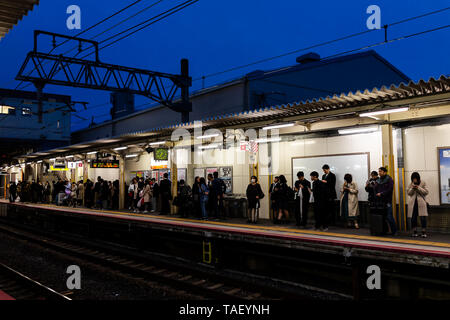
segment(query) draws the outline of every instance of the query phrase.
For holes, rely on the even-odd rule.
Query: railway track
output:
[[[61,301],[66,301],[71,299],[32,279],[4,264],[0,263],[0,289],[15,300],[38,300]]]
[[[120,272],[132,280],[144,283],[154,281],[163,283],[179,290],[192,294],[196,294],[207,299],[229,299],[252,300],[267,300],[280,299],[279,295],[264,294],[259,290],[252,289],[248,286],[232,281],[226,281],[204,273],[193,272],[176,265],[164,264],[164,265],[143,259],[136,258],[126,255],[113,253],[93,247],[40,235],[37,235],[32,232],[1,224],[0,231],[21,239],[25,240],[51,250],[83,260],[92,265]]]

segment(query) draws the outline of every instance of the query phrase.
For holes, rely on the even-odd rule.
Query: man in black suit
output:
[[[160,183],[159,188],[159,192],[161,196],[161,210],[160,215],[165,215],[170,213],[170,202],[168,201],[172,200],[171,183],[171,182],[168,178],[168,173],[164,173],[164,178]]]
[[[336,184],[336,176],[330,170],[330,166],[326,164],[322,167],[324,174],[322,177],[322,182],[325,183],[326,188],[327,192],[327,201],[325,207],[324,228],[328,230],[327,226],[329,221],[330,214],[332,218],[332,222],[334,222],[335,214],[334,201],[337,197],[336,188],[335,190]]]
[[[296,181],[294,186],[296,194],[295,201],[296,199],[295,213],[296,221],[296,225],[299,226],[306,227],[307,223],[309,205],[311,184],[304,176],[304,172],[301,171],[297,173],[298,180]]]

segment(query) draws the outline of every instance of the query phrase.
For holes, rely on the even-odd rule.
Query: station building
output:
[[[450,163],[450,79],[446,76],[413,82],[373,52],[352,56],[356,59],[369,59],[372,64],[379,60],[376,75],[384,65],[386,79],[374,77],[362,67],[356,68],[344,64],[352,60],[349,56],[333,62],[317,60],[291,67],[298,81],[274,79],[283,76],[287,69],[258,74],[253,81],[251,75],[235,82],[208,89],[193,95],[194,112],[189,123],[179,123],[177,114],[164,107],[155,108],[128,115],[73,134],[72,145],[17,157],[19,167],[8,167],[6,172],[31,167],[36,177],[52,179],[61,174],[74,181],[100,176],[106,180],[120,180],[121,204],[122,209],[126,183],[134,176],[159,177],[165,172],[169,172],[175,191],[176,181],[183,179],[192,184],[195,176],[204,176],[216,170],[226,183],[230,197],[243,197],[251,176],[256,175],[266,196],[274,176],[283,174],[292,186],[297,171],[304,171],[307,178],[312,170],[320,172],[326,162],[337,175],[337,190],[342,186],[344,173],[352,174],[359,187],[359,199],[363,208],[367,198],[364,187],[370,172],[384,166],[388,168],[389,174],[395,181],[395,218],[400,229],[407,230],[406,207],[406,190],[412,172],[418,171],[427,183],[430,193],[427,199],[430,205],[430,230],[450,232],[450,202],[449,195]],[[279,92],[294,85],[305,92],[297,94],[300,99],[312,88],[336,92],[335,87],[327,87],[331,80],[347,88],[336,94],[326,94],[318,92],[293,102],[250,107],[256,86],[252,81],[268,83],[277,82]],[[44,169],[54,163],[54,158],[71,162],[72,169],[55,173]],[[269,196],[262,200],[260,218],[270,218]],[[231,112],[227,112],[226,101],[234,98],[236,103],[230,105]],[[315,74],[313,64],[317,69],[316,81],[308,82],[308,78]],[[286,93],[286,99],[295,99],[294,93]],[[277,91],[273,88],[264,88],[265,92]],[[310,71],[302,78],[303,68]],[[353,82],[344,82],[354,76]],[[200,115],[203,107],[206,116]]]

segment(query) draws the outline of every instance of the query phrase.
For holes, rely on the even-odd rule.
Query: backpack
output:
[[[286,192],[288,200],[294,200],[295,196],[295,193],[293,189],[289,186],[287,186],[287,190]]]

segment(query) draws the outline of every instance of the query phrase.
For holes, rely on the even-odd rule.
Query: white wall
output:
[[[412,172],[416,171],[420,173],[422,179],[427,183],[430,192],[428,199],[431,205],[439,205],[439,184],[437,147],[450,147],[450,124],[444,124],[446,125],[417,127],[404,130],[404,146],[405,168],[405,180],[406,188],[410,181],[410,177]]]

